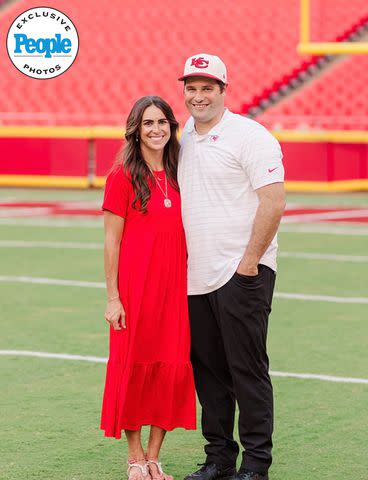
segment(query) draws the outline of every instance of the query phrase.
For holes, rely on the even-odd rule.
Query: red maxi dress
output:
[[[192,367],[190,361],[190,334],[187,304],[186,257],[185,236],[181,219],[180,194],[167,182],[168,196],[172,204],[171,208],[164,207],[164,195],[156,184],[150,184],[151,196],[147,206],[148,211],[145,215],[131,207],[135,196],[130,179],[119,166],[108,175],[102,208],[124,218],[124,228],[120,249],[118,276],[119,293],[126,315],[127,328],[116,331],[110,326],[110,346],[101,416],[101,427],[107,437],[121,438],[121,429],[137,430],[143,425],[155,425],[167,430],[182,427],[188,429],[196,429],[195,410],[195,393]],[[160,184],[165,192],[164,171],[153,172]]]

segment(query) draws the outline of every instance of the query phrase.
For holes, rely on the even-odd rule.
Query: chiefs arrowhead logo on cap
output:
[[[197,57],[199,58],[194,57],[191,62],[191,66],[195,66],[197,68],[207,68],[209,64],[209,61],[204,59],[204,57]]]

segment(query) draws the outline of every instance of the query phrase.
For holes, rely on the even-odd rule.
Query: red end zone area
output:
[[[0,217],[41,217],[45,216],[49,217],[68,216],[86,216],[90,217],[103,216],[99,203],[83,202],[15,202],[0,202]],[[345,222],[368,223],[368,209],[360,208],[317,207],[291,207],[287,208],[284,214],[283,223],[303,223],[326,222]]]
[[[368,209],[360,208],[342,208],[330,207],[332,208],[324,207],[324,208],[316,206],[317,207],[304,208],[286,208],[282,222],[285,223],[304,223],[337,222],[345,222],[368,223]]]

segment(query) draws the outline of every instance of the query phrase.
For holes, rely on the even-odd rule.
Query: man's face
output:
[[[209,123],[213,120],[222,115],[224,108],[225,89],[221,94],[220,86],[214,79],[203,77],[190,77],[185,81],[184,92],[184,98],[187,109],[196,121],[200,123]]]

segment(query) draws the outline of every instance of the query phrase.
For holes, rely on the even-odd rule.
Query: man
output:
[[[182,133],[178,178],[182,200],[182,212],[188,248],[188,295],[192,343],[191,354],[197,392],[202,408],[202,432],[208,443],[205,447],[206,461],[199,470],[187,476],[185,480],[212,480],[232,478],[232,480],[267,480],[271,458],[273,422],[273,392],[268,370],[269,363],[266,348],[267,328],[275,280],[277,243],[276,234],[285,205],[285,197],[283,185],[284,173],[280,146],[271,134],[257,122],[232,113],[224,107],[227,82],[226,67],[219,57],[206,54],[198,54],[188,59],[185,65],[184,74],[179,80],[184,81],[184,99],[191,116]],[[239,472],[235,469],[239,448],[233,437],[235,402],[239,405],[239,437],[245,450]]]

